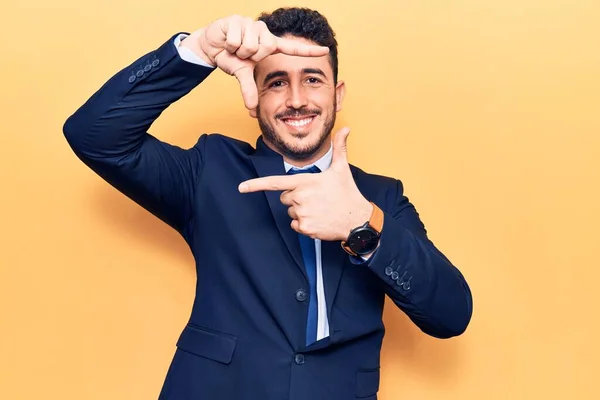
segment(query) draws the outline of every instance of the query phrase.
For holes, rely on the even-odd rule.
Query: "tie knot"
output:
[[[322,171],[316,166],[314,165],[309,168],[304,169],[300,169],[293,167],[287,172],[287,174],[292,175],[306,173],[318,173]]]

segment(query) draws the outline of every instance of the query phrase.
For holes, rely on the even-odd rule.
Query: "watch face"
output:
[[[358,229],[352,233],[348,239],[347,244],[351,250],[360,255],[369,253],[375,250],[379,241],[379,236],[377,232],[371,228],[367,227]]]

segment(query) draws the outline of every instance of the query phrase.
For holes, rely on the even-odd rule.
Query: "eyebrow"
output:
[[[282,77],[287,77],[290,75],[285,71],[279,70],[281,71],[275,71],[267,74],[264,79],[263,84],[263,85],[275,78]],[[305,75],[308,74],[315,74],[320,75],[326,78],[326,76],[324,72],[320,69],[316,68],[306,68],[302,69],[301,73]]]

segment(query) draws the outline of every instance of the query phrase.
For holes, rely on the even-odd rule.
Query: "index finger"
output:
[[[275,37],[276,41],[277,48],[276,52],[295,56],[300,56],[315,57],[327,55],[329,51],[329,48],[324,46],[314,45],[303,43],[295,39],[283,38],[279,37]]]
[[[253,74],[253,68],[248,67],[244,67],[236,71],[234,75],[238,80],[241,90],[243,99],[246,107],[251,110],[257,107],[258,101],[258,91],[255,80]]]
[[[247,193],[259,191],[276,191],[291,190],[297,187],[301,180],[307,176],[299,175],[284,175],[282,176],[270,176],[252,179],[246,181],[241,183],[238,188],[240,193]]]

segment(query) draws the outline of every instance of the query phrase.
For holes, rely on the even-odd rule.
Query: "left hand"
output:
[[[281,202],[289,207],[288,213],[292,219],[291,226],[293,230],[310,237],[330,241],[345,241],[352,229],[363,224],[370,219],[373,207],[359,191],[352,176],[347,156],[347,138],[350,132],[350,128],[343,128],[336,134],[333,144],[333,156],[331,166],[326,171],[315,174],[303,174],[261,177],[243,182],[239,185],[239,192],[246,193],[268,190],[283,191],[281,195]]]

